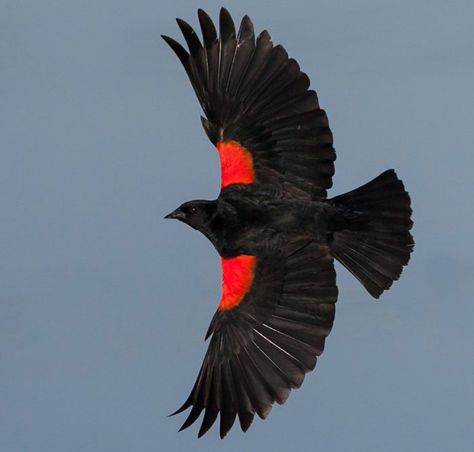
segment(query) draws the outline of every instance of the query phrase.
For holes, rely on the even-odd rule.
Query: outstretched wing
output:
[[[306,373],[314,369],[317,358],[323,351],[325,340],[331,329],[334,318],[337,293],[333,260],[326,248],[313,242],[293,242],[284,249],[257,256],[241,256],[223,261],[222,299],[218,309],[212,321],[206,338],[212,334],[208,350],[193,389],[183,406],[173,414],[192,408],[180,430],[189,427],[205,411],[198,436],[205,435],[220,413],[220,436],[224,437],[238,416],[242,430],[247,431],[256,413],[263,419],[268,415],[274,402],[281,404],[285,402],[292,388],[300,387]]]
[[[331,188],[336,156],[326,114],[319,106],[316,92],[309,89],[310,81],[294,59],[289,58],[284,48],[280,45],[274,46],[268,32],[264,31],[255,39],[253,24],[247,15],[243,18],[237,35],[232,18],[224,7],[220,12],[220,29],[219,36],[209,16],[202,10],[197,11],[203,35],[203,45],[192,27],[180,19],[176,19],[190,50],[185,50],[179,43],[167,36],[163,37],[180,59],[188,75],[207,118],[202,118],[204,127],[211,141],[218,148],[221,164],[221,186],[256,183],[277,186],[293,195],[298,194],[315,199],[326,198],[326,189]]]

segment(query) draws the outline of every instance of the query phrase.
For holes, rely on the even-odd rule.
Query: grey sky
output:
[[[267,27],[276,43],[282,43],[309,76],[328,114],[338,155],[332,195],[352,189],[393,166],[413,197],[416,248],[411,262],[398,283],[376,304],[346,270],[338,267],[340,293],[335,326],[316,370],[282,407],[276,406],[267,421],[256,420],[247,435],[234,428],[222,443],[214,429],[198,442],[195,428],[176,433],[184,418],[165,418],[187,397],[205,352],[204,334],[218,302],[220,270],[216,254],[204,237],[180,223],[163,221],[161,217],[186,199],[216,197],[219,185],[217,156],[201,128],[199,107],[182,67],[158,35],[180,36],[173,18],[182,17],[197,26],[196,8],[203,7],[216,20],[221,2],[126,0],[64,1],[0,0],[0,450],[7,452],[209,451],[213,446],[228,451],[470,451],[473,443],[474,370],[472,325],[474,314],[473,216],[474,8],[473,1],[261,1],[222,2],[237,20],[249,13],[258,31]]]

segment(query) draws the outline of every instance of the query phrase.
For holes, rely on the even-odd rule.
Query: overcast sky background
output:
[[[7,452],[102,452],[210,450],[235,451],[471,451],[473,442],[474,386],[473,336],[474,300],[473,220],[474,108],[474,3],[470,1],[250,1],[74,0],[0,0],[0,450]],[[393,166],[413,197],[416,248],[409,266],[394,287],[376,304],[351,275],[338,265],[339,299],[335,325],[317,369],[282,407],[276,406],[265,423],[258,419],[244,436],[236,425],[222,443],[215,428],[198,442],[196,426],[177,434],[184,417],[167,418],[188,396],[205,352],[204,334],[218,302],[220,271],[217,255],[205,238],[182,224],[161,219],[185,199],[217,197],[219,182],[218,158],[200,126],[200,109],[180,63],[160,38],[160,33],[179,37],[175,16],[197,25],[196,9],[203,6],[215,20],[223,3],[237,20],[247,12],[259,31],[266,27],[307,72],[330,119],[338,155],[332,196],[354,188]]]

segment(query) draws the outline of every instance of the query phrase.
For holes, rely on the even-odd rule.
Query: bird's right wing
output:
[[[332,143],[332,137],[326,114],[319,106],[316,92],[309,89],[310,82],[306,74],[301,71],[297,62],[289,57],[282,45],[274,46],[268,32],[264,31],[255,39],[254,28],[248,16],[243,17],[238,34],[228,12],[223,8],[220,13],[219,37],[212,21],[204,11],[198,10],[199,19],[203,35],[203,45],[192,27],[182,20],[177,20],[188,46],[189,50],[185,50],[179,43],[167,36],[162,36],[177,55],[186,70],[207,119],[203,117],[203,124],[210,139],[218,149],[221,165],[221,188],[234,184],[270,184],[294,197],[317,199],[326,198],[326,189],[331,187],[336,155]]]
[[[336,278],[332,258],[327,248],[306,240],[292,243],[280,250],[267,252],[257,256],[241,256],[223,261],[222,296],[220,305],[211,323],[207,336],[212,335],[208,350],[194,386],[187,400],[175,414],[193,407],[181,429],[188,428],[204,410],[204,416],[199,432],[199,437],[207,432],[220,413],[220,435],[225,437],[238,415],[242,430],[247,431],[256,413],[263,419],[268,415],[274,402],[282,404],[286,401],[291,389],[300,387],[306,373],[314,369],[317,358],[323,351],[326,338],[330,332],[334,318],[337,295]]]

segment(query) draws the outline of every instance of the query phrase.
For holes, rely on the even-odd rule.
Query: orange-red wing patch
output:
[[[249,290],[253,282],[256,260],[256,256],[246,255],[240,255],[232,258],[221,258],[222,274],[222,289],[221,298],[219,306],[219,310],[226,310],[231,309],[239,305]]]
[[[216,144],[220,159],[221,169],[221,188],[231,184],[249,184],[254,182],[255,178],[255,174],[252,157],[250,152],[236,141],[230,140],[232,141],[221,141]]]

